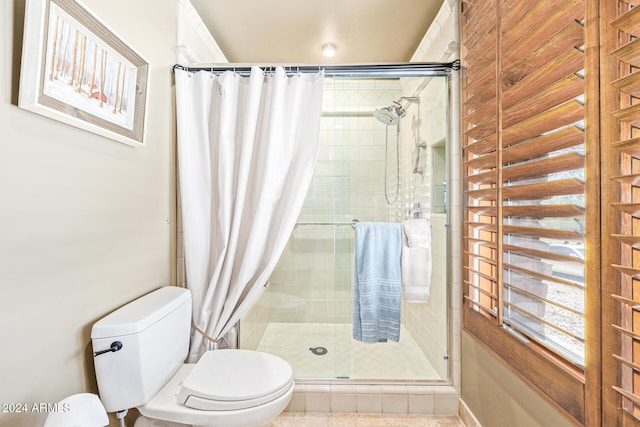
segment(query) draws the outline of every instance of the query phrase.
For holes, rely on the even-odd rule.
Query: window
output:
[[[631,426],[640,423],[640,9],[638,0],[580,1],[464,0],[462,21],[463,95],[465,218],[464,329],[578,424],[590,426]]]
[[[598,279],[585,271],[585,247],[598,247],[598,203],[590,203],[597,194],[597,187],[586,185],[586,176],[593,172],[588,159],[597,143],[598,125],[585,129],[589,117],[586,75],[591,71],[593,50],[586,54],[585,1],[552,0],[528,2],[513,0],[469,1],[464,4],[462,25],[463,63],[463,128],[465,212],[464,237],[464,328],[580,424],[587,419],[585,379],[586,351],[585,292],[592,277],[597,286]],[[591,245],[584,245],[589,235]]]

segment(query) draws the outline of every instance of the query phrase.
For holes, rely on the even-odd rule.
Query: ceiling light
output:
[[[327,57],[331,57],[335,56],[336,51],[338,47],[336,44],[332,43],[325,43],[322,47],[322,51],[324,56]]]

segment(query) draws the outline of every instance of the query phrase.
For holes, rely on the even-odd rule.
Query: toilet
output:
[[[190,290],[169,286],[157,290],[123,306],[94,324],[91,333],[95,368],[100,398],[107,412],[121,412],[135,407],[142,415],[136,422],[135,427],[207,426],[212,427],[253,427],[267,425],[281,413],[291,400],[294,384],[292,368],[285,360],[273,355],[256,351],[231,349],[207,351],[196,364],[183,363],[188,353],[192,304]]]

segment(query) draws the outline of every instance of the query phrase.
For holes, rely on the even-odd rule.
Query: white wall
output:
[[[481,425],[486,427],[495,426],[545,427],[570,427],[572,423],[509,369],[494,357],[481,345],[467,333],[462,333],[462,397]]]
[[[228,61],[207,28],[202,19],[189,0],[176,0],[178,8],[177,27],[177,31],[176,62],[185,65],[192,63],[227,63]]]
[[[0,223],[0,339],[3,344],[0,360],[0,402],[28,403],[55,402],[70,394],[96,390],[90,344],[90,327],[96,320],[121,305],[149,291],[172,282],[174,209],[174,99],[171,67],[175,60],[176,0],[86,0],[82,1],[151,63],[147,143],[146,148],[134,148],[17,108],[17,96],[25,0],[0,1],[0,192],[1,196]],[[0,413],[0,427],[40,426],[46,414],[16,414]]]

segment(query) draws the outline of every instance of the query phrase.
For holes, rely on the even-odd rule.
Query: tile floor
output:
[[[399,343],[392,342],[369,344],[356,341],[351,338],[351,324],[329,323],[269,323],[257,350],[277,355],[288,361],[292,365],[295,378],[333,379],[337,378],[383,380],[424,380],[441,379],[433,367],[420,350],[412,336],[402,326]],[[309,348],[325,347],[327,351],[325,355],[315,355]]]
[[[412,415],[389,415],[341,414],[315,414],[283,413],[270,424],[270,427],[464,427],[464,425],[458,416],[434,416]]]

